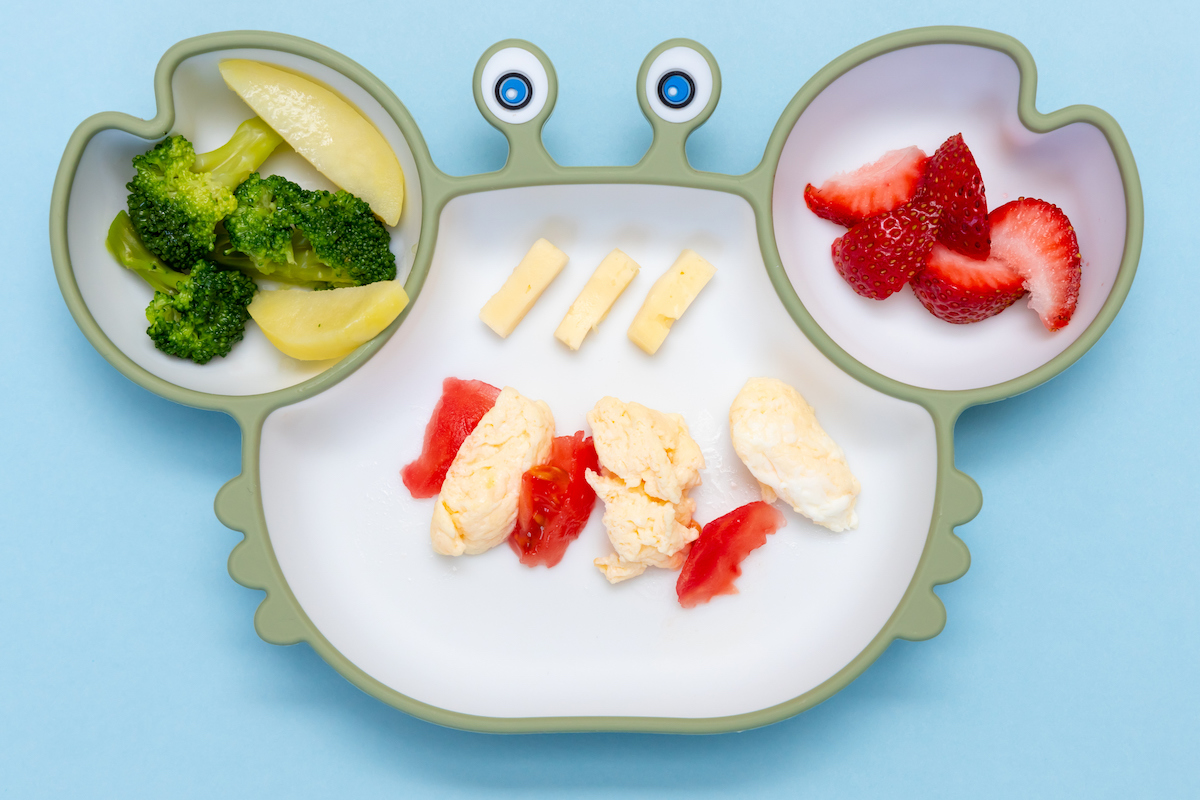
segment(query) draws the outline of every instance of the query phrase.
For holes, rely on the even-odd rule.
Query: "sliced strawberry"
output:
[[[967,256],[982,260],[988,257],[990,250],[990,225],[983,181],[973,156],[963,140],[961,133],[951,137],[938,148],[930,159],[924,179],[918,193],[918,202],[929,203],[941,209],[938,239],[950,249]]]
[[[1059,208],[1045,201],[1031,198],[1021,198],[992,211],[992,255],[1001,260],[1022,277],[1025,287],[1030,293],[1029,307],[1036,311],[1047,329],[1055,332],[1069,323],[1077,305],[1081,279],[1081,258],[1076,235],[1069,219]]]
[[[805,200],[810,210],[818,216],[849,228],[873,216],[891,211],[908,202],[915,196],[925,172],[929,157],[916,146],[885,153],[883,157],[852,172],[836,174],[818,188],[809,183],[805,189]]]
[[[997,257],[995,246],[988,260],[980,261],[954,252],[939,242],[934,245],[924,269],[913,278],[911,284],[914,292],[923,305],[935,316],[947,322],[963,324],[981,321],[1004,310],[1025,293],[1022,276]]]
[[[899,289],[922,269],[935,240],[938,227],[937,210],[917,204],[915,200],[892,211],[872,217],[856,225],[833,242],[831,249],[834,264],[840,274],[859,295],[874,299],[884,299]]]

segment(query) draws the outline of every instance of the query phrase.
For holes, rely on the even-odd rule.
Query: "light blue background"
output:
[[[0,62],[5,88],[0,142],[8,180],[0,199],[5,252],[0,312],[4,391],[0,400],[0,793],[9,796],[521,796],[596,795],[894,797],[1186,797],[1200,793],[1198,464],[1197,151],[1200,16],[1192,3],[907,2],[586,4],[522,1],[485,4],[159,3],[34,3],[10,8]],[[845,50],[885,32],[929,24],[973,25],[1012,34],[1031,50],[1039,68],[1038,109],[1088,102],[1108,110],[1123,127],[1138,161],[1146,202],[1146,236],[1137,279],[1121,314],[1101,341],[1068,372],[1026,395],[965,413],[957,432],[957,462],[984,489],[985,509],[960,532],[973,553],[971,572],[939,592],[949,611],[948,627],[930,643],[896,643],[855,683],[820,707],[767,729],[722,736],[581,735],[489,736],[446,730],[408,717],[356,691],[304,646],[278,649],[256,639],[251,618],[260,597],[228,579],[225,560],[240,536],[220,526],[210,508],[217,489],[239,471],[239,430],[226,416],[176,406],[134,386],[104,362],[77,330],[53,281],[46,224],[52,178],[68,136],[84,117],[106,109],[153,115],[152,75],[161,53],[183,37],[229,28],[275,29],[317,40],[357,60],[391,86],[415,117],[440,168],[461,175],[500,167],[504,140],[478,116],[469,85],[477,57],[499,38],[521,36],[543,47],[559,71],[560,99],[545,136],[550,152],[565,164],[633,164],[650,141],[632,87],[644,54],[665,38],[688,35],[707,45],[722,67],[721,105],[689,146],[696,167],[736,173],[754,167],[786,102],[815,71]]]

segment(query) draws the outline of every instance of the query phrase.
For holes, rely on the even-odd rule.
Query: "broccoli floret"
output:
[[[234,344],[242,340],[249,315],[247,308],[257,289],[253,280],[236,270],[224,270],[211,262],[198,260],[185,280],[179,283],[174,294],[156,292],[145,313],[151,324],[146,331],[157,348],[163,352],[203,364],[215,357],[228,355]]]
[[[365,202],[348,192],[308,191],[279,175],[263,178],[252,174],[234,193],[239,207],[224,221],[225,236],[219,238],[213,258],[224,265],[236,267],[253,276],[319,288],[353,286],[394,279],[396,275],[395,257],[390,248],[390,235]]]
[[[345,270],[357,286],[396,278],[395,256],[390,250],[390,235],[384,226],[375,216],[366,202],[354,195],[344,191],[334,192],[319,191],[310,193],[298,226],[309,242],[319,261],[332,267]]]
[[[166,138],[148,152],[132,159],[137,172],[129,185],[128,209],[134,227],[151,252],[177,267],[184,268],[211,250],[215,240],[214,230],[217,223],[236,208],[236,201],[229,190],[205,173],[194,172],[195,154],[192,144],[181,135]]]
[[[122,210],[110,226],[106,243],[110,251],[123,266],[139,274],[156,292],[146,310],[146,317],[150,323],[147,332],[157,348],[165,353],[205,364],[214,357],[227,355],[234,344],[242,339],[249,315],[247,308],[257,288],[253,280],[237,271],[224,269],[198,258],[187,275],[171,269],[147,249],[138,237],[129,216]]]
[[[293,245],[293,235],[299,219],[299,211],[305,191],[296,184],[278,175],[262,178],[255,172],[234,190],[236,205],[225,225],[229,238],[228,247],[251,256],[254,264],[269,263],[294,264],[296,260]]]
[[[166,138],[145,154],[134,157],[135,177],[127,185],[129,214],[134,228],[148,249],[172,267],[187,272],[196,260],[210,253],[215,245],[215,226],[238,206],[232,190],[260,166],[283,140],[261,119],[255,117],[242,123],[228,143],[215,151],[197,156],[192,145],[185,137],[177,135]]]

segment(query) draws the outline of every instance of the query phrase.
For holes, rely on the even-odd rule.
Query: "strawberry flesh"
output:
[[[844,235],[833,242],[831,249],[834,265],[839,273],[860,296],[882,300],[898,290],[923,268],[936,238],[938,227],[938,210],[914,201],[888,212],[870,218],[854,226]]]
[[[929,161],[925,176],[917,195],[918,200],[940,208],[940,225],[937,238],[949,249],[975,259],[984,260],[989,256],[991,232],[984,186],[980,172],[970,151],[960,133],[951,137],[939,147]]]
[[[1025,293],[1023,277],[999,257],[995,245],[988,260],[980,261],[952,251],[939,242],[934,245],[923,270],[912,279],[912,289],[925,308],[938,318],[951,323],[962,324],[977,322],[999,313],[1012,304]]]
[[[1021,198],[997,208],[990,216],[992,227],[992,253],[1022,277],[1024,286],[1030,293],[1029,307],[1038,313],[1044,326],[1050,331],[1057,331],[1069,323],[1077,305],[1081,280],[1081,258],[1076,235],[1069,219],[1059,208],[1045,201],[1031,198]]]
[[[873,216],[891,211],[908,202],[914,197],[925,174],[929,157],[916,146],[887,152],[877,161],[863,166],[853,172],[836,174],[818,188],[809,183],[805,189],[805,200],[810,210],[818,216],[849,228]]]

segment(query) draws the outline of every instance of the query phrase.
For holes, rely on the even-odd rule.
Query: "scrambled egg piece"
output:
[[[684,493],[700,483],[699,470],[705,466],[700,448],[690,436],[685,422],[679,414],[664,414],[634,402],[626,404],[613,397],[603,397],[587,415],[600,464],[608,471],[616,475],[631,489],[644,484],[646,494],[674,503],[679,503]]]
[[[858,520],[855,505],[861,486],[849,469],[843,451],[820,426],[811,407],[795,389],[774,378],[751,378],[743,387],[730,407],[730,428],[734,450],[759,483],[764,502],[773,502],[778,496],[799,513],[834,532],[857,528]]]
[[[700,528],[691,520],[696,504],[686,493],[701,482],[700,471],[704,466],[703,456],[680,414],[664,414],[635,403],[625,403],[606,396],[587,414],[602,472],[586,471],[587,482],[605,502],[603,521],[615,554],[593,561],[612,584],[642,574],[648,565],[672,570],[681,567],[689,544],[699,536]]]
[[[554,431],[554,419],[546,403],[527,399],[510,387],[504,387],[493,408],[487,412],[461,446],[450,467],[435,505],[431,527],[431,538],[434,551],[452,556],[481,553],[503,542],[513,530],[516,521],[522,476],[532,466],[545,462],[549,457]]]

